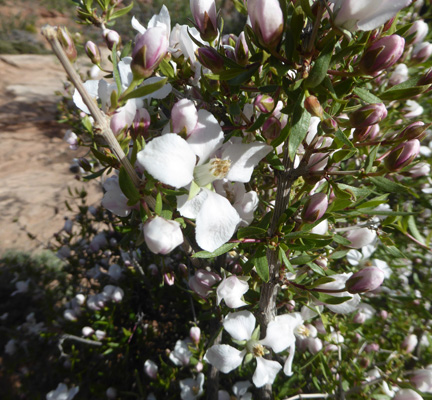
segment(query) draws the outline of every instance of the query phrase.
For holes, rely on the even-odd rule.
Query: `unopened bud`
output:
[[[111,51],[115,44],[116,44],[118,48],[121,42],[121,38],[120,36],[116,31],[108,29],[104,29],[102,33],[102,34],[108,47]]]
[[[247,42],[245,38],[245,36],[244,32],[245,31],[241,32],[237,40],[235,47],[235,58],[238,64],[242,65],[243,66],[247,65],[249,57],[249,50]]]
[[[413,50],[411,57],[411,61],[412,61],[419,64],[424,62],[428,60],[432,54],[432,44],[427,42],[423,42],[416,45]]]
[[[191,12],[194,19],[196,28],[200,33],[202,39],[209,42],[213,40],[217,37],[218,33],[217,24],[217,16],[216,5],[214,0],[191,0],[190,3]]]
[[[304,105],[305,109],[313,116],[318,117],[322,120],[323,114],[323,109],[317,97],[313,96],[308,96],[305,100]]]
[[[86,158],[82,157],[78,159],[78,164],[84,171],[89,172],[92,170],[92,167],[90,163]]]
[[[59,27],[57,30],[58,39],[60,42],[68,58],[71,62],[75,61],[77,57],[77,53],[75,45],[67,28],[65,27]]]
[[[206,46],[207,47],[202,47],[198,49],[197,53],[197,57],[200,63],[206,68],[210,69],[213,73],[218,73],[224,70],[224,60],[218,52],[214,49],[210,47]]]
[[[401,345],[401,347],[404,351],[408,353],[412,353],[415,349],[418,343],[418,339],[416,335],[414,334],[408,334],[410,335],[406,336]]]
[[[414,139],[422,140],[426,135],[426,130],[431,126],[425,124],[421,121],[417,121],[417,122],[412,123],[405,128],[399,135],[399,137],[405,141],[408,141]]]
[[[424,76],[422,76],[417,83],[418,87],[419,86],[429,85],[432,84],[432,68],[428,70]]]
[[[329,117],[321,121],[321,127],[324,132],[324,133],[328,134],[335,133],[338,129],[338,124],[334,119]]]
[[[382,70],[387,69],[394,65],[402,55],[404,50],[405,41],[400,35],[391,35],[382,38],[373,43],[370,47],[367,48],[360,61],[360,68],[363,73],[370,75]]]
[[[326,193],[316,193],[309,198],[306,203],[303,209],[302,216],[303,221],[307,223],[311,223],[315,222],[321,218],[325,213],[328,207],[328,199]]]
[[[189,335],[192,340],[195,344],[198,344],[200,340],[201,332],[200,328],[195,326],[193,327],[191,327],[190,330]]]
[[[144,371],[148,377],[149,376],[152,379],[157,379],[158,368],[157,364],[153,361],[149,359],[145,361],[144,366]]]
[[[385,159],[385,165],[388,170],[393,172],[398,171],[407,166],[417,157],[420,151],[420,143],[418,139],[414,139],[398,145],[395,149],[394,148],[391,152]]]
[[[279,137],[281,130],[282,130],[280,121],[275,117],[269,117],[263,125],[262,129],[263,133],[263,136],[267,139],[267,143],[269,143],[269,144],[274,140]]]
[[[376,267],[365,267],[359,271],[354,274],[347,280],[346,285],[347,290],[351,293],[361,293],[371,291],[377,289],[383,282],[385,277],[384,272],[380,269]]]
[[[93,64],[99,65],[101,61],[101,53],[99,48],[95,43],[91,41],[87,41],[85,45],[85,50],[87,55],[90,59]]]
[[[349,118],[353,128],[364,128],[376,124],[380,122],[387,117],[387,109],[383,103],[377,103],[373,104],[369,104],[360,108],[352,113]]]
[[[411,27],[406,33],[405,35],[408,43],[411,44],[416,44],[422,42],[424,38],[425,38],[428,32],[428,25],[425,21],[420,19],[421,20],[416,20]]]
[[[371,353],[375,353],[379,351],[380,347],[379,344],[375,343],[370,343],[372,344],[368,344],[365,348],[365,352],[368,354]]]
[[[151,120],[150,114],[148,112],[145,108],[141,108],[136,111],[136,114],[131,126],[131,134],[134,139],[138,138],[140,136],[145,136],[148,130]]]
[[[259,111],[262,113],[268,113],[272,112],[275,106],[275,103],[273,98],[267,95],[264,95],[260,94],[255,98],[254,105],[257,109]]]
[[[432,393],[432,367],[430,366],[426,368],[413,371],[413,372],[410,378],[410,381],[419,391],[424,392]]]

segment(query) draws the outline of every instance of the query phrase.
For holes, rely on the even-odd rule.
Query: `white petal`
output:
[[[123,89],[126,89],[130,84],[132,82],[133,76],[131,68],[132,57],[125,57],[118,62],[118,69]]]
[[[227,199],[207,189],[202,189],[207,191],[208,197],[203,203],[199,213],[196,219],[196,240],[199,246],[203,249],[212,252],[228,241],[232,236],[241,220],[237,212],[232,206]],[[169,136],[165,134],[163,137]]]
[[[229,345],[215,345],[208,349],[203,359],[215,367],[220,371],[224,373],[227,373],[237,368],[242,363],[246,350],[240,351]]]
[[[249,182],[254,169],[260,160],[273,150],[273,147],[260,142],[256,142],[247,144],[241,143],[232,143],[228,142],[224,147],[222,158],[231,160],[231,167],[226,177],[227,180],[246,183]]]
[[[142,98],[143,100],[158,99],[163,99],[169,95],[171,93],[172,89],[172,85],[168,83],[161,88],[150,94],[143,97]],[[166,78],[160,77],[155,77],[157,76],[146,79],[143,83],[142,86],[144,86],[155,83]]]
[[[233,275],[228,278],[224,278],[224,279],[219,285],[217,289],[217,304],[220,304],[221,300],[224,299],[227,306],[231,308],[238,308],[248,304],[242,300],[242,296],[247,292],[249,288],[248,284],[244,281],[237,278],[237,276]]]
[[[290,376],[292,375],[292,364],[295,352],[295,341],[292,345],[291,347],[290,345],[289,354],[287,359],[285,362],[283,372],[284,370],[285,375]]]
[[[295,317],[288,314],[278,316],[272,321],[268,324],[266,336],[260,343],[267,346],[272,348],[277,354],[295,343],[295,339],[294,330],[299,323]]]
[[[136,30],[141,34],[144,34],[146,32],[146,28],[142,25],[141,24],[135,17],[136,16],[133,16],[131,22],[132,27]]]
[[[206,191],[201,190],[198,195],[194,196],[190,201],[188,195],[182,195],[177,197],[177,208],[180,214],[181,215],[187,218],[196,219],[204,201],[207,199],[208,195]]]
[[[167,37],[169,40],[169,37],[171,29],[171,22],[169,12],[166,6],[164,5],[163,5],[159,14],[153,15],[148,24],[148,29],[152,27],[162,27],[166,32]]]
[[[239,311],[241,312],[230,313],[226,316],[223,322],[224,329],[230,334],[233,339],[240,340],[247,340],[251,339],[252,334],[255,327],[256,321],[255,317],[251,312],[247,311]]]
[[[273,384],[274,380],[275,380],[276,376],[282,367],[278,362],[270,360],[265,359],[261,357],[256,358],[257,366],[252,379],[253,382],[256,387],[261,387],[267,384]]]
[[[193,180],[193,170],[195,166],[196,156],[190,148],[186,141],[176,134],[168,134],[155,138],[146,145],[144,149],[138,153],[137,158],[138,163],[148,171],[154,178],[159,180],[163,183],[179,188],[187,185]]]
[[[99,80],[89,80],[84,83],[84,86],[90,96],[96,100],[98,97],[98,92]],[[75,89],[73,96],[73,100],[77,108],[86,113],[86,114],[90,114],[90,112],[88,108],[84,102],[79,92]]]
[[[191,131],[187,141],[199,159],[198,165],[202,164],[210,158],[218,148],[222,146],[224,134],[221,128],[215,117],[212,114],[205,110],[198,110],[198,121],[195,129]]]
[[[352,299],[345,302],[341,304],[335,305],[326,304],[327,308],[328,308],[335,313],[344,314],[348,314],[358,309],[358,306],[361,300],[360,296],[357,294],[353,295],[348,292],[344,292],[336,294],[331,294],[337,297],[353,296],[352,297]]]

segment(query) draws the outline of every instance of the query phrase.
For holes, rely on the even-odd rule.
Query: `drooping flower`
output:
[[[238,308],[247,305],[242,299],[242,296],[249,290],[249,286],[246,281],[239,279],[237,276],[233,275],[225,279],[218,285],[217,291],[217,304],[219,305],[223,299],[226,305],[231,308]]]
[[[157,216],[149,220],[145,223],[143,227],[144,239],[149,249],[156,254],[167,254],[179,245],[183,243],[183,236],[180,225],[177,221],[167,220],[161,217]]]

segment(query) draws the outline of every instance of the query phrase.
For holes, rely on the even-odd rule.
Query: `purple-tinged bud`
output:
[[[380,132],[380,128],[378,124],[376,124],[372,126],[369,132],[369,140],[373,140],[377,138]]]
[[[428,70],[425,75],[421,77],[417,83],[418,86],[428,85],[432,84],[432,68]]]
[[[209,42],[213,40],[217,37],[218,33],[217,24],[217,14],[215,0],[190,0],[190,6],[191,12],[195,22],[196,27],[200,33],[202,39]]]
[[[394,172],[398,171],[407,166],[417,157],[420,151],[420,143],[418,139],[414,139],[403,143],[402,143],[392,150],[390,154],[386,157],[385,161],[385,165],[388,170]]]
[[[279,137],[280,133],[282,129],[281,122],[275,117],[272,116],[267,119],[263,125],[262,129],[263,135],[267,140],[267,143],[270,144],[274,140]]]
[[[192,327],[190,329],[189,335],[192,341],[196,344],[198,344],[200,340],[201,332],[200,328],[196,326]]]
[[[132,52],[132,58],[131,68],[134,76],[145,79],[152,75],[154,71],[167,53],[168,49],[168,41],[165,29],[158,27],[152,27],[139,37]]]
[[[391,35],[382,38],[373,43],[370,47],[367,48],[360,61],[359,65],[362,72],[370,75],[382,70],[387,69],[394,65],[402,55],[404,50],[405,41],[401,36],[395,35]]]
[[[366,267],[355,273],[347,280],[346,285],[347,290],[351,293],[361,293],[365,292],[372,291],[380,287],[384,280],[385,274],[380,268],[376,267]]]
[[[333,118],[329,117],[321,121],[321,127],[324,132],[324,133],[329,134],[335,133],[338,129],[338,123]]]
[[[349,231],[343,236],[347,239],[352,243],[347,247],[356,248],[354,249],[360,248],[372,243],[376,237],[376,231],[365,227],[363,228],[353,229]]]
[[[388,312],[385,310],[381,310],[379,313],[379,317],[384,320],[386,320],[388,317]]]
[[[271,48],[276,48],[278,45],[282,37],[284,24],[284,19],[282,10],[278,0],[248,0],[247,5],[247,9],[253,30],[257,36],[259,41],[264,47]]]
[[[158,369],[158,368],[157,364],[153,361],[149,359],[145,361],[144,366],[144,371],[147,376],[154,380],[157,379]]]
[[[357,324],[363,324],[366,320],[366,316],[365,314],[361,312],[357,312],[353,318],[353,322]]]
[[[428,42],[425,42],[415,45],[411,57],[411,61],[412,61],[419,64],[424,62],[428,60],[432,54],[432,44]]]
[[[422,392],[428,393],[432,393],[432,367],[430,366],[425,369],[414,370],[410,378],[410,381],[416,389]]]
[[[423,397],[418,394],[418,393],[411,389],[400,389],[393,398],[392,400],[423,400]]]
[[[87,55],[90,59],[93,64],[98,65],[100,64],[101,60],[101,53],[99,48],[95,43],[91,41],[87,41],[85,45],[85,50]]]
[[[393,24],[394,20],[395,20],[396,16],[394,16],[386,22],[383,26],[382,31],[385,32],[389,30]]]
[[[408,334],[410,335],[406,336],[401,345],[402,350],[403,350],[408,353],[412,353],[415,349],[418,343],[418,339],[416,335],[414,334]]]
[[[170,132],[177,133],[185,132],[188,137],[196,126],[198,122],[198,112],[195,106],[194,102],[188,99],[182,99],[175,103],[171,112],[171,128]]]
[[[221,278],[218,274],[202,269],[196,271],[194,276],[189,279],[189,287],[196,293],[202,297],[206,298],[212,289],[212,286],[221,280]]]
[[[255,98],[254,105],[259,112],[267,114],[267,113],[271,113],[274,109],[275,105],[274,99],[271,97],[267,95],[260,94]]]
[[[141,108],[136,111],[136,114],[131,126],[131,134],[134,139],[135,139],[140,136],[146,137],[145,136],[146,134],[150,125],[151,119],[150,115],[146,109],[145,108]]]
[[[218,52],[214,49],[207,46],[199,48],[196,54],[199,62],[206,68],[210,69],[213,73],[218,73],[224,70],[224,60]]]
[[[245,38],[245,36],[244,32],[245,31],[241,32],[237,40],[235,47],[235,58],[238,64],[242,65],[243,66],[247,65],[249,57],[249,50],[247,42]]]
[[[57,29],[57,36],[68,58],[71,62],[75,61],[77,57],[77,53],[75,45],[67,28],[65,27],[60,27],[58,28]]]
[[[306,98],[304,104],[305,109],[313,116],[317,117],[321,119],[322,119],[323,115],[323,109],[317,97],[316,97],[312,95]]]
[[[121,42],[121,38],[119,34],[116,31],[108,29],[104,29],[102,33],[103,37],[104,38],[108,48],[109,48],[111,51],[115,44],[116,44],[118,49]]]
[[[365,128],[371,125],[377,124],[387,117],[387,109],[383,103],[377,103],[373,104],[369,104],[360,108],[352,113],[349,118],[353,128]]]
[[[375,343],[370,343],[372,344],[368,344],[365,348],[365,351],[367,354],[379,352],[380,348],[379,344]]]
[[[428,32],[428,24],[423,20],[416,20],[411,27],[406,33],[405,35],[408,43],[411,44],[416,44],[422,42],[423,40],[426,36]]]
[[[325,213],[328,207],[328,196],[324,193],[316,193],[309,198],[304,206],[302,214],[302,218],[305,223],[313,223],[320,219]]]
[[[426,135],[426,130],[431,126],[425,124],[421,121],[417,121],[417,122],[412,123],[405,128],[398,136],[405,141],[408,141],[414,139],[422,140]]]
[[[89,172],[92,170],[92,166],[88,160],[86,158],[82,157],[78,159],[78,163],[79,167],[83,169],[84,171]]]

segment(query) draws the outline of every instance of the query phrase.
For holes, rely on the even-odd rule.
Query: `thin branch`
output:
[[[141,182],[135,170],[126,156],[111,129],[110,126],[108,117],[100,110],[96,102],[90,96],[84,86],[78,74],[70,62],[61,45],[57,37],[57,28],[46,24],[41,30],[42,35],[47,39],[51,46],[53,51],[59,60],[65,70],[71,81],[77,89],[95,121],[95,133],[100,134],[105,140],[111,150],[125,169],[127,173],[136,187],[140,186]]]
[[[330,397],[330,395],[328,394],[300,394],[283,400],[294,400],[313,399],[326,399]]]

